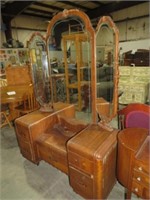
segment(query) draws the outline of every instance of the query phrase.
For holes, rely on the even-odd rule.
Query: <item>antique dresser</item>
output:
[[[127,188],[127,193],[126,198],[129,199],[131,198],[131,194],[132,192],[144,199],[150,199],[150,172],[149,168],[150,150],[150,140],[149,131],[148,129],[138,128],[128,128],[121,131],[119,132],[118,137],[118,148],[117,169],[117,177],[119,182],[126,188]]]

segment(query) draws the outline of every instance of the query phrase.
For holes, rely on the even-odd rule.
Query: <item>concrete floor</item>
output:
[[[20,153],[14,129],[9,128],[9,126],[6,126],[1,129],[0,140],[1,138],[1,162],[0,166],[1,171],[0,176],[0,200],[46,200],[44,199],[51,200],[82,200],[83,198],[77,194],[72,189],[69,184],[68,176],[64,174],[50,165],[43,161],[42,160],[38,166],[25,159]],[[120,199],[120,200],[124,199],[124,188],[117,182],[113,189],[108,197],[108,200],[113,199],[115,200]],[[140,199],[133,195],[132,195],[132,200]]]

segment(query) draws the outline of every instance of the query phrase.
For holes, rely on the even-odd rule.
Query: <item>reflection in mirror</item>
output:
[[[119,43],[118,36],[118,30],[110,17],[105,16],[100,19],[96,31],[96,65],[97,79],[96,83],[97,93],[97,101],[96,103],[97,107],[97,111],[99,115],[101,122],[105,122],[107,123],[111,121],[113,117],[117,114],[118,89],[118,41]],[[112,127],[108,127],[108,129],[111,128]]]
[[[55,103],[59,101],[67,103],[74,104],[77,111],[77,115],[82,118],[91,120],[92,116],[91,93],[92,88],[91,83],[91,70],[92,62],[92,57],[91,52],[94,47],[93,42],[91,45],[92,40],[89,39],[93,37],[90,32],[94,33],[94,31],[89,20],[83,12],[76,10],[66,10],[56,15],[55,19],[51,20],[48,28],[48,32],[47,41],[49,54],[49,60],[51,69],[51,73],[53,89],[53,99]]]
[[[34,33],[28,43],[28,47],[30,51],[31,64],[32,72],[32,76],[35,94],[36,95],[36,99],[40,105],[41,106],[40,110],[46,112],[52,111],[52,102],[51,98],[52,96],[51,91],[49,71],[47,54],[46,49],[46,43],[45,39],[41,34],[36,32],[37,33]]]

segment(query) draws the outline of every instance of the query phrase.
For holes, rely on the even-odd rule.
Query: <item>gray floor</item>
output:
[[[18,200],[46,200],[44,199],[50,200],[54,199],[55,200],[82,200],[83,198],[74,192],[70,185],[69,186],[68,176],[43,161],[42,160],[38,166],[30,162],[21,156],[17,142],[14,129],[12,129],[7,126],[2,128],[0,136],[1,140],[1,161],[0,168],[1,166],[0,183],[0,200],[12,200],[10,199]],[[107,199],[112,199],[116,200],[119,199],[123,199],[124,195],[124,188],[117,182]],[[139,199],[134,195],[132,195],[132,199]]]

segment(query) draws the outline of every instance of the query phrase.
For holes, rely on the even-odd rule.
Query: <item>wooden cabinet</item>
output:
[[[89,47],[89,38],[88,34],[82,33],[79,33],[75,34],[63,35],[64,58],[65,67],[66,87],[67,103],[70,103],[70,94],[71,90],[77,90],[77,99],[76,101],[78,105],[77,104],[77,108],[80,112],[82,108],[82,100],[83,102],[82,95],[82,90],[84,85],[88,85],[89,84],[88,81],[84,81],[83,70],[88,67],[88,63]],[[73,71],[73,75],[70,79],[69,77],[70,71]],[[69,52],[69,57],[67,56],[68,54],[67,52]],[[68,49],[69,46],[69,51]]]
[[[118,136],[118,149],[117,170],[117,176],[118,180],[124,187],[128,189],[127,195],[126,198],[129,199],[131,198],[131,192],[135,193],[136,194],[140,197],[145,199],[149,199],[150,197],[150,193],[149,188],[150,182],[149,178],[150,174],[149,169],[149,162],[150,154],[149,156],[150,140],[150,136],[148,136],[148,134],[149,130],[141,128],[127,128],[120,132]]]
[[[113,187],[115,183],[116,179],[115,171],[116,167],[116,151],[117,131],[115,130],[111,132],[105,130],[101,128],[96,124],[92,124],[68,141],[67,146],[68,153],[69,175],[70,183],[74,190],[76,192],[82,196],[87,199],[105,199]]]
[[[11,66],[11,65],[5,68],[5,69],[7,81],[7,85],[23,85],[32,84],[31,68],[30,65],[18,66]]]
[[[138,151],[135,156],[134,164],[133,165],[132,180],[132,184],[131,191],[138,195],[140,197],[146,199],[150,199],[150,171],[149,167],[150,161],[150,136],[148,136],[145,140],[144,142]]]

